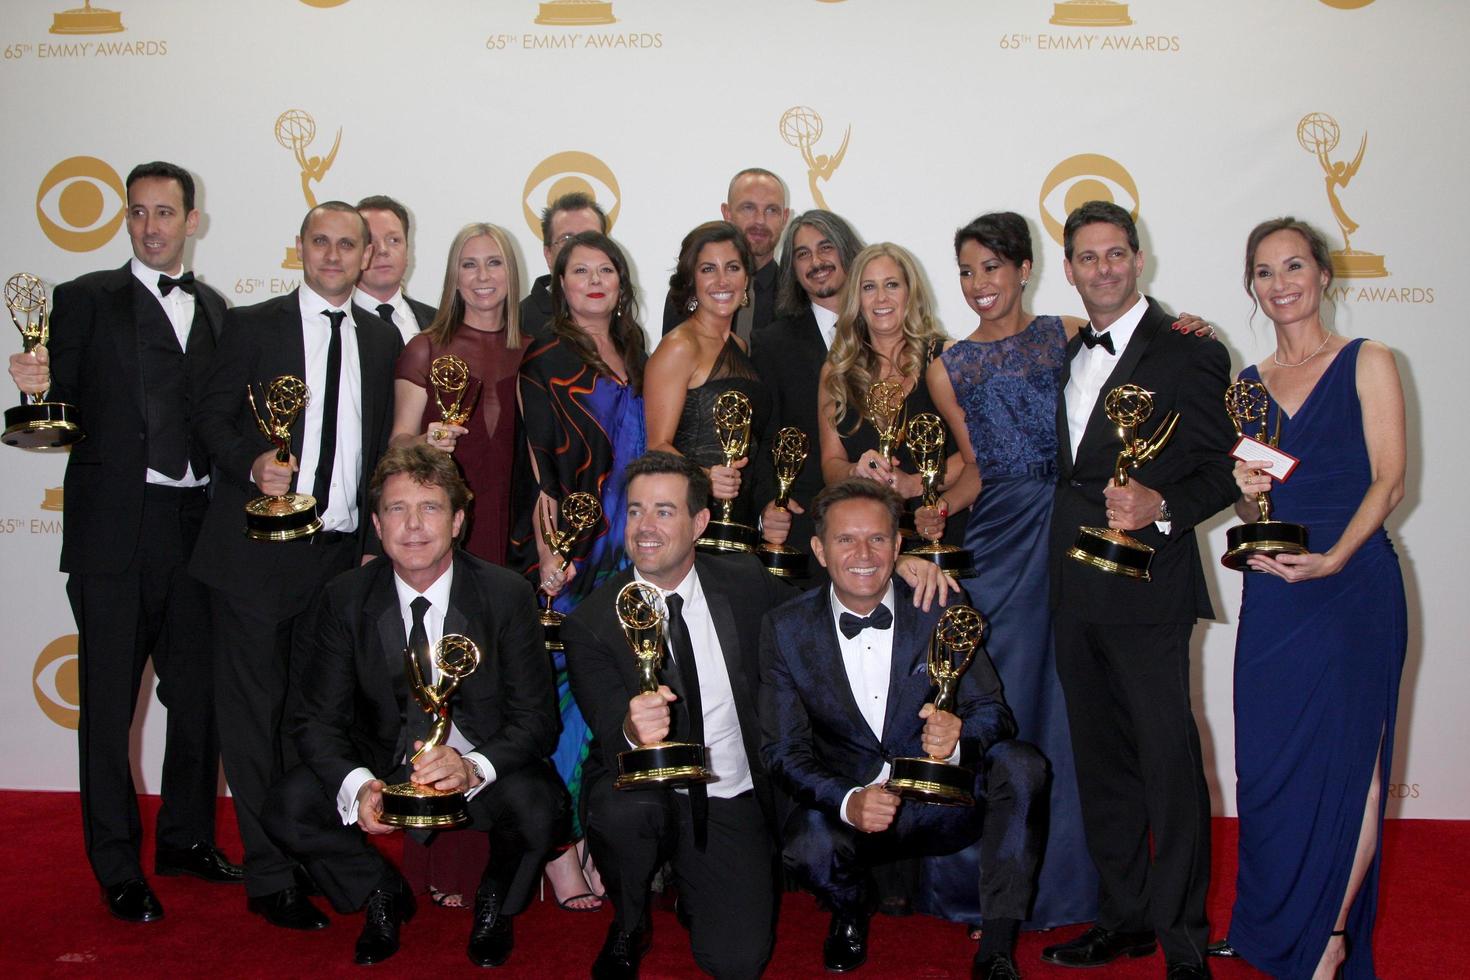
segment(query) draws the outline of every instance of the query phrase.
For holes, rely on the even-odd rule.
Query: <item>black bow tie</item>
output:
[[[892,626],[893,618],[892,614],[886,606],[880,603],[869,616],[859,617],[847,612],[840,613],[839,622],[839,627],[844,636],[849,639],[854,638],[866,628],[872,628],[880,630],[887,630]]]
[[[173,278],[161,273],[158,282],[158,287],[161,295],[166,296],[176,287],[194,296],[197,290],[194,273],[187,271],[177,278]]]
[[[1117,353],[1110,332],[1096,332],[1092,327],[1088,326],[1082,329],[1080,336],[1084,345],[1089,348],[1101,346],[1110,354],[1116,356]]]

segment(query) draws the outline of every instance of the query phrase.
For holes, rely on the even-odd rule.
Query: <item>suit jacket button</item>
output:
[[[1070,485],[1074,488],[1080,488],[1083,486],[1083,482],[1077,479],[1073,479],[1069,481]]]

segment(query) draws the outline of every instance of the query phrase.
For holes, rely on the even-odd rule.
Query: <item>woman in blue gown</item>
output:
[[[1285,217],[1260,224],[1248,238],[1245,286],[1274,325],[1277,343],[1274,356],[1240,375],[1263,383],[1270,394],[1269,426],[1281,423],[1280,449],[1301,461],[1289,478],[1272,489],[1272,478],[1242,461],[1234,470],[1242,496],[1235,509],[1244,521],[1260,519],[1255,494],[1271,489],[1273,518],[1307,526],[1311,554],[1252,557],[1245,583],[1235,659],[1236,771],[1240,835],[1236,895],[1227,945],[1211,948],[1218,955],[1238,954],[1267,973],[1288,979],[1375,978],[1371,942],[1377,904],[1384,783],[1388,783],[1400,681],[1406,650],[1406,603],[1398,560],[1382,524],[1403,496],[1406,449],[1402,389],[1391,351],[1377,342],[1337,337],[1320,320],[1320,301],[1332,277],[1330,256],[1320,234],[1301,222]]]
[[[618,246],[599,232],[580,232],[556,256],[551,279],[553,314],[549,335],[527,351],[519,374],[519,398],[536,489],[534,503],[518,520],[515,544],[520,563],[550,597],[556,610],[567,614],[605,579],[629,563],[624,550],[625,503],[622,473],[627,464],[644,452],[646,442],[641,391],[646,353],[628,264]],[[581,771],[590,743],[590,732],[570,693],[564,654],[559,651],[552,656],[563,730],[552,760],[576,803],[580,801]],[[559,506],[566,496],[577,491],[592,493],[601,503],[603,519],[575,542],[566,572],[539,533],[543,525],[558,526]],[[562,907],[580,910],[601,908],[594,869],[585,863],[583,873],[577,867],[582,848],[576,845],[547,867]],[[574,837],[581,843],[580,806],[574,807]]]

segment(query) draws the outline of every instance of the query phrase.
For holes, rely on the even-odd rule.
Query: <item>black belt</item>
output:
[[[186,487],[145,482],[144,493],[145,499],[183,502],[195,497],[202,499],[206,497],[208,489],[207,485]]]

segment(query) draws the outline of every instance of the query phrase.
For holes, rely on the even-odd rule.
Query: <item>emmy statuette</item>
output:
[[[714,777],[707,766],[707,748],[700,744],[663,741],[621,752],[618,757],[619,772],[613,783],[616,790],[674,786],[707,781]],[[663,662],[665,613],[661,592],[646,583],[634,581],[623,586],[616,599],[616,611],[626,638],[638,662],[639,694],[656,692],[660,686],[657,672]]]
[[[1248,564],[1250,557],[1256,555],[1305,554],[1308,550],[1308,529],[1300,524],[1271,520],[1272,509],[1269,493],[1264,491],[1255,495],[1261,519],[1230,528],[1227,532],[1228,551],[1220,560],[1225,567],[1242,572],[1255,571]],[[1225,403],[1238,437],[1246,437],[1245,427],[1253,422],[1259,422],[1259,441],[1274,448],[1280,444],[1282,413],[1278,407],[1274,431],[1268,435],[1268,420],[1271,409],[1270,395],[1260,381],[1242,379],[1232,383],[1226,391]]]
[[[873,427],[878,435],[877,453],[885,460],[892,460],[895,453],[907,437],[906,397],[902,384],[894,381],[879,381],[871,385],[865,401],[864,417]],[[904,539],[914,539],[918,537],[912,513],[906,510],[901,514],[899,530]]]
[[[437,681],[426,677],[413,648],[406,647],[404,652],[405,668],[409,689],[420,708],[433,719],[429,735],[409,759],[410,765],[426,752],[444,743],[451,728],[450,701],[462,680],[472,674],[481,663],[482,655],[477,645],[467,637],[459,634],[449,634],[442,637],[434,650],[434,663],[440,675]],[[459,826],[469,822],[464,792],[459,790],[446,791],[408,781],[385,787],[381,822],[400,827],[437,829]]]
[[[283,542],[306,537],[319,531],[322,526],[315,496],[291,491],[278,496],[262,495],[246,503],[246,534],[253,540]],[[308,402],[309,392],[304,381],[294,376],[284,375],[274,379],[264,390],[264,400],[268,415],[262,418],[256,403],[253,386],[247,386],[247,396],[260,430],[276,447],[276,462],[285,465],[290,461],[291,427]]]
[[[443,424],[461,426],[469,419],[480,390],[480,380],[471,377],[467,363],[457,356],[452,354],[438,356],[431,362],[429,379]],[[433,432],[434,440],[442,439],[446,433],[436,428]]]
[[[722,449],[725,466],[731,466],[748,453],[751,435],[752,407],[746,395],[736,390],[727,390],[717,398],[713,408],[716,435]],[[706,551],[720,553],[749,553],[755,548],[756,529],[733,520],[734,499],[721,500],[719,516],[709,521],[702,537],[695,542],[697,547]]]
[[[79,423],[79,412],[74,406],[60,402],[46,402],[44,393],[32,396],[21,393],[19,405],[4,412],[5,428],[2,440],[6,445],[39,449],[64,447],[85,437]],[[4,287],[4,301],[13,322],[23,337],[23,351],[28,353],[49,341],[49,327],[46,292],[41,279],[29,273],[18,273],[7,280]]]
[[[945,451],[946,430],[940,417],[932,413],[922,413],[909,420],[907,437],[910,452],[918,469],[923,487],[922,505],[926,507],[936,507],[938,500],[940,487],[944,480],[946,463]],[[934,563],[947,574],[956,578],[974,575],[973,560],[969,552],[962,548],[936,541],[927,541],[906,553]]]
[[[548,519],[542,516],[540,531],[542,539],[561,561],[559,570],[564,571],[571,562],[570,554],[577,541],[602,520],[603,514],[600,502],[594,494],[579,491],[569,494],[560,505],[560,528],[551,527]],[[566,615],[552,608],[552,596],[538,589],[538,595],[545,597],[546,603],[539,613],[539,620],[543,630],[544,644],[548,651],[560,651],[564,649],[559,632]]]
[[[773,450],[774,465],[777,482],[777,492],[774,503],[777,508],[786,509],[792,485],[800,473],[809,452],[809,439],[799,428],[787,427],[779,430]],[[769,571],[779,577],[805,577],[808,571],[808,559],[805,553],[787,544],[780,545],[763,542],[757,549],[758,556]]]
[[[1153,459],[1171,439],[1179,421],[1178,412],[1170,412],[1147,439],[1136,436],[1137,427],[1151,416],[1153,409],[1152,393],[1132,384],[1126,384],[1108,391],[1104,403],[1105,414],[1117,427],[1123,446],[1116,461],[1114,483],[1125,487],[1129,479],[1128,471]],[[1148,581],[1154,549],[1120,530],[1110,528],[1082,527],[1074,545],[1067,553],[1068,557],[1105,572]]]
[[[981,642],[986,625],[984,618],[973,607],[958,605],[947,608],[936,625],[929,647],[927,669],[936,689],[932,702],[937,710],[953,712],[959,680],[968,668]],[[973,806],[974,773],[967,768],[938,759],[926,758],[897,758],[893,760],[890,778],[884,788],[905,798],[921,802],[953,806]]]

